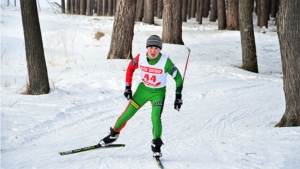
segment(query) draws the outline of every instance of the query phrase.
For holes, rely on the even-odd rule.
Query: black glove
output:
[[[126,86],[124,93],[124,95],[127,99],[128,100],[132,99],[132,93],[131,86]]]
[[[182,99],[181,101],[182,95],[180,94],[176,94],[176,96],[174,104],[174,109],[175,109],[179,111],[180,110],[182,103],[183,105]]]

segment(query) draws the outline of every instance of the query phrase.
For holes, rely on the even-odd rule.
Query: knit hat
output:
[[[160,37],[156,35],[151,35],[147,40],[146,44],[146,48],[148,48],[150,46],[155,46],[161,49],[162,49],[162,41]]]

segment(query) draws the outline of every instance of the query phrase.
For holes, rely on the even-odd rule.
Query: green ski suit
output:
[[[158,69],[152,67],[159,64],[163,66],[164,72],[160,72],[157,74],[164,74],[168,73],[172,76],[176,83],[176,94],[181,94],[182,88],[182,77],[179,71],[168,56],[160,53],[156,59],[152,60],[147,53],[142,53],[144,54],[139,54],[134,58],[131,61],[128,66],[126,74],[126,85],[131,87],[132,81],[132,77],[134,72],[138,67],[142,71],[141,69],[145,70],[143,66],[138,64],[140,64],[142,59],[147,60],[148,64],[144,78],[142,76],[142,82],[140,82],[132,98],[127,106],[125,110],[117,120],[115,124],[114,129],[116,132],[120,132],[126,124],[126,123],[146,102],[150,101],[152,105],[152,113],[151,117],[153,128],[153,139],[161,138],[162,134],[162,130],[161,115],[163,110],[166,90],[166,86],[165,85],[166,81],[166,77],[164,78],[165,82],[160,83],[153,85],[154,86],[149,85],[147,81],[151,81],[155,82],[156,80],[152,75],[148,75],[149,70],[153,72]],[[163,59],[166,62],[161,63]],[[147,80],[144,80],[146,76]]]

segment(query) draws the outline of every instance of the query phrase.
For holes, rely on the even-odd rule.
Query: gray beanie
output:
[[[156,35],[151,35],[147,40],[146,44],[146,48],[148,48],[150,46],[155,46],[161,49],[162,49],[162,41],[160,37]]]

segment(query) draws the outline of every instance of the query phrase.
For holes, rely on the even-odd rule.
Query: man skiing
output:
[[[152,105],[152,113],[151,117],[153,128],[152,132],[153,136],[151,147],[154,157],[162,157],[161,148],[163,144],[161,138],[162,134],[162,130],[161,115],[163,110],[166,90],[167,74],[170,74],[176,82],[176,89],[175,96],[174,109],[179,111],[183,102],[182,101],[182,96],[183,82],[182,77],[179,71],[168,56],[168,55],[160,53],[162,46],[162,41],[160,37],[156,35],[153,35],[148,38],[146,43],[147,53],[139,53],[136,57],[132,59],[128,66],[126,74],[126,85],[124,95],[129,101],[128,105],[123,113],[119,117],[116,122],[113,128],[110,128],[110,134],[102,139],[99,143],[102,146],[108,145],[117,140],[120,133],[126,123],[146,102],[150,101]],[[136,69],[140,70],[141,81],[138,86],[133,96],[131,91],[133,73]]]

